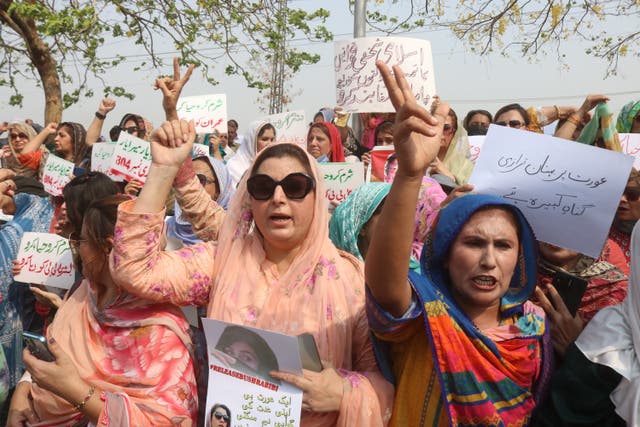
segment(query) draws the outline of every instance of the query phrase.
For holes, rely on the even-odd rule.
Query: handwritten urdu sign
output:
[[[105,142],[103,143],[97,143],[92,146],[92,150],[91,167],[92,171],[100,172],[105,174],[115,181],[122,181],[124,177],[111,173],[111,165],[113,154],[117,144],[116,142]]]
[[[475,191],[499,196],[519,207],[534,229],[537,239],[580,252],[592,257],[598,257],[604,244],[633,162],[633,158],[624,154],[541,134],[492,125],[469,182],[475,186]]]
[[[144,183],[148,174],[151,163],[151,158],[150,143],[125,132],[121,132],[116,146],[114,150],[110,166],[110,173],[120,176],[129,181],[134,179]]]
[[[319,163],[320,169],[323,177],[325,189],[325,199],[330,203],[340,203],[346,199],[354,190],[364,183],[364,170],[362,162],[350,163],[337,163],[326,162],[324,163]]]
[[[308,124],[306,123],[304,110],[298,110],[289,112],[267,116],[264,119],[273,125],[276,130],[276,139],[278,143],[286,142],[296,144],[306,151]]]
[[[485,135],[476,135],[468,137],[470,149],[470,157],[474,164],[477,160],[481,151],[483,145],[485,141],[486,137]]]
[[[273,332],[202,318],[203,327],[206,336],[209,365],[209,379],[205,413],[208,418],[215,403],[223,404],[229,408],[231,413],[231,426],[278,426],[295,427],[300,425],[302,397],[302,391],[292,385],[272,379],[267,373],[271,369],[303,374],[297,338]],[[244,354],[240,355],[235,346],[239,341],[244,344]],[[245,356],[248,352],[252,353],[251,358]],[[254,343],[255,347],[248,343]]]
[[[194,143],[193,146],[192,150],[191,157],[194,158],[205,156],[209,156],[209,146],[208,146],[204,144]]]
[[[640,170],[640,134],[634,134],[619,134],[619,138],[622,148],[622,152],[633,157],[634,159],[634,163],[633,165],[635,168]]]
[[[44,168],[42,180],[43,185],[46,192],[54,196],[61,196],[63,188],[71,179],[70,173],[71,175],[73,173],[74,163],[63,159],[52,154],[50,154]]]
[[[227,103],[225,94],[213,94],[206,95],[183,97],[180,98],[177,105],[177,110],[178,116],[182,119],[190,120],[193,119],[195,124],[196,133],[211,133],[215,130],[221,133],[227,133]]]
[[[66,289],[70,288],[74,284],[75,275],[71,253],[68,240],[55,234],[43,233],[25,232],[22,238],[19,251],[17,256],[17,260],[22,268],[20,273],[13,278],[18,282],[33,283]]]
[[[375,62],[380,59],[389,66],[400,65],[419,103],[425,106],[430,106],[432,98],[436,93],[434,70],[430,42],[425,40],[393,37],[367,37],[334,43],[334,66],[336,82],[336,93],[337,105],[343,107],[346,112],[391,112],[395,111],[389,99],[388,93],[381,76],[376,67]]]

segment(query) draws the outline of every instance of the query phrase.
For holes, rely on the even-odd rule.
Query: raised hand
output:
[[[604,95],[592,94],[587,96],[581,106],[577,111],[581,118],[584,119],[588,112],[594,108],[601,102],[606,102],[610,100],[610,98]]]
[[[102,99],[98,108],[98,112],[104,115],[108,114],[108,113],[114,109],[116,105],[116,101],[114,99],[110,98],[106,98]]]
[[[448,104],[439,103],[433,114],[429,113],[426,109],[418,104],[401,68],[397,65],[393,67],[393,76],[387,65],[381,61],[377,61],[376,65],[381,74],[393,105],[396,110],[396,120],[394,128],[394,147],[397,154],[398,164],[398,173],[413,177],[424,176],[426,170],[438,154],[440,147],[444,122],[449,110]]]
[[[177,57],[174,57],[173,63],[174,73],[173,78],[169,77],[161,77],[157,79],[154,84],[154,90],[160,89],[163,94],[163,99],[162,103],[166,116],[166,120],[171,120],[178,119],[176,108],[179,97],[184,86],[188,81],[196,65],[191,64],[188,68],[185,74],[181,78],[181,73]]]
[[[164,166],[169,166],[178,168],[190,155],[196,135],[193,121],[179,120],[165,121],[161,126],[153,131],[150,138],[152,161],[153,165]]]

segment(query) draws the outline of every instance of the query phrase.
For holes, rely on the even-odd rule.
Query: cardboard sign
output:
[[[205,156],[209,156],[209,146],[202,144],[194,143],[193,145],[191,157],[194,158]]]
[[[619,138],[622,148],[622,152],[633,157],[634,159],[633,167],[640,170],[640,134],[632,133],[634,134],[619,134]]]
[[[125,181],[137,180],[144,183],[148,174],[152,159],[150,149],[150,143],[125,132],[121,132],[116,146],[114,150],[110,167],[110,173],[123,177]]]
[[[476,192],[497,195],[512,203],[521,210],[532,226],[538,239],[555,245],[574,250],[595,258],[599,256],[605,242],[633,162],[633,158],[624,154],[542,134],[491,125],[481,152],[469,182],[474,185]]]
[[[296,144],[306,151],[307,141],[308,123],[306,123],[304,109],[295,111],[272,115],[263,118],[265,120],[273,125],[276,130],[276,141],[280,143],[284,142]]]
[[[66,289],[73,285],[75,278],[75,272],[68,240],[55,234],[43,233],[25,232],[22,238],[19,251],[17,256],[17,260],[22,268],[20,273],[13,278],[18,282],[33,283]]]
[[[212,133],[216,130],[221,133],[227,133],[227,103],[225,94],[212,94],[196,96],[182,97],[178,100],[177,109],[178,116],[182,119],[190,120],[193,119],[195,124],[196,133]]]
[[[207,419],[205,425],[210,425],[211,410],[215,404],[223,404],[229,408],[231,413],[231,425],[240,426],[300,426],[302,391],[290,384],[273,379],[267,374],[271,370],[286,371],[303,375],[297,337],[293,337],[277,333],[209,319],[201,318],[206,338],[209,363],[209,379],[206,406]]]
[[[54,196],[62,196],[62,191],[64,187],[71,179],[71,174],[73,173],[74,163],[63,159],[52,154],[51,153],[48,157],[44,168],[42,180],[43,185],[46,192]]]
[[[325,198],[331,205],[340,203],[346,199],[354,190],[364,183],[364,171],[363,164],[359,162],[353,163],[337,163],[326,162],[324,163],[319,163],[320,169],[323,177],[325,189]]]
[[[468,139],[470,147],[470,156],[471,160],[475,163],[478,158],[485,141],[487,135],[476,135],[472,136],[469,136]]]
[[[337,105],[343,107],[346,112],[395,112],[381,76],[375,65],[376,60],[381,60],[389,66],[399,65],[403,71],[419,103],[424,106],[430,107],[432,98],[436,93],[434,70],[430,42],[425,40],[394,37],[367,37],[336,42],[334,50],[334,66],[336,82],[336,93]]]
[[[97,143],[92,146],[92,152],[91,167],[92,171],[100,172],[105,174],[115,181],[122,181],[123,177],[119,175],[116,175],[111,172],[111,165],[113,154],[117,144],[116,142],[106,142],[102,143]]]

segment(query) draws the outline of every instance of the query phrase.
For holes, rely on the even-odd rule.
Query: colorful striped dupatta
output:
[[[422,256],[423,274],[410,273],[409,278],[423,308],[427,336],[434,358],[434,364],[440,384],[445,408],[452,426],[523,426],[529,423],[532,411],[543,395],[550,373],[551,350],[543,310],[527,301],[535,286],[537,244],[531,228],[518,209],[498,197],[483,195],[469,195],[456,200],[443,209],[425,245]],[[480,331],[458,307],[449,290],[447,273],[443,267],[449,248],[465,223],[477,210],[488,206],[501,206],[513,211],[520,223],[520,256],[508,291],[501,300],[502,323],[489,330]]]

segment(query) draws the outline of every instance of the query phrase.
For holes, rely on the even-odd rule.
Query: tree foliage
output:
[[[93,76],[102,81],[104,95],[134,97],[126,88],[106,82],[105,74],[115,67],[127,62],[126,54],[118,53],[106,57],[104,47],[123,40],[141,48],[145,51],[144,60],[133,70],[157,68],[163,65],[162,59],[167,50],[176,50],[182,63],[196,63],[209,83],[216,84],[212,70],[221,66],[228,75],[243,75],[249,87],[262,89],[269,88],[269,82],[254,73],[243,58],[258,57],[272,58],[285,44],[281,40],[304,37],[316,41],[328,41],[332,36],[323,25],[329,14],[327,10],[320,8],[312,12],[286,7],[286,23],[281,22],[283,14],[277,14],[278,0],[117,0],[71,0],[67,2],[52,0],[32,0],[24,1],[0,0],[0,69],[4,78],[0,78],[0,85],[12,87],[11,105],[21,105],[22,97],[15,78],[20,75],[40,82],[45,92],[47,121],[60,120],[62,109],[93,93],[88,83]],[[286,69],[295,74],[303,65],[318,62],[319,56],[290,49],[282,55]],[[60,91],[61,81],[71,89],[65,93]]]
[[[415,0],[393,0],[385,2],[377,0],[369,5],[367,18],[370,26],[387,33],[410,30],[427,25],[432,25],[436,28],[448,28],[474,52],[481,54],[498,53],[505,55],[517,54],[527,58],[534,58],[539,54],[554,50],[561,61],[565,57],[564,43],[569,40],[581,40],[587,43],[586,53],[606,61],[608,73],[615,74],[620,58],[626,56],[640,56],[640,3],[636,0],[548,0],[544,1],[524,0],[459,0],[455,2],[440,0],[419,2]],[[390,13],[389,4],[395,4],[394,10],[401,10],[403,13]],[[629,25],[618,25],[622,20]]]

